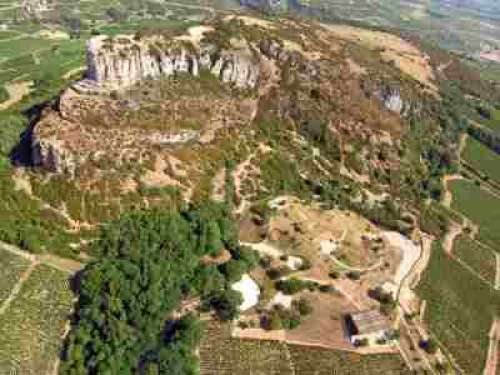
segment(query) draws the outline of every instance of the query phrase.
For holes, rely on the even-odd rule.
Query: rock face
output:
[[[403,101],[399,90],[392,88],[388,87],[376,93],[376,95],[382,102],[385,108],[389,110],[398,114],[401,114],[403,110]]]
[[[99,36],[91,39],[87,45],[87,81],[99,87],[117,89],[128,87],[145,79],[178,74],[187,74],[198,76],[201,70],[209,71],[224,82],[232,84],[239,88],[254,88],[257,84],[259,77],[259,63],[248,50],[230,51],[219,51],[216,46],[207,44],[200,47],[196,47],[187,43],[158,37],[139,40],[123,36],[112,39],[105,36]],[[89,84],[85,81],[79,88]]]
[[[33,18],[37,18],[41,12],[49,9],[49,1],[47,0],[23,0],[22,4],[21,5],[22,13],[23,17],[29,19]]]

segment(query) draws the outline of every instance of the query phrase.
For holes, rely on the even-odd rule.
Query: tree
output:
[[[426,340],[421,340],[419,344],[421,348],[425,350],[427,353],[431,354],[435,354],[439,348],[437,343],[434,339],[430,338]]]
[[[232,283],[237,282],[241,279],[243,275],[247,270],[246,263],[232,259],[225,263],[220,266],[220,271],[225,277],[228,282]]]
[[[117,221],[103,226],[94,247],[95,260],[87,265],[82,274],[76,322],[67,340],[61,372],[69,374],[103,373],[130,374],[145,371],[152,374],[198,374],[198,366],[194,351],[200,336],[199,323],[191,315],[165,325],[165,320],[178,306],[184,294],[190,292],[210,294],[212,304],[222,319],[232,319],[237,315],[242,296],[237,292],[223,289],[228,284],[215,266],[202,269],[201,258],[210,250],[201,239],[203,229],[212,226],[203,219],[207,212],[211,212],[210,219],[216,223],[227,219],[218,205],[208,204],[182,212],[140,211],[127,214]],[[234,227],[226,226],[226,232]],[[224,233],[229,237],[232,233]]]
[[[313,309],[311,303],[306,299],[302,297],[298,301],[294,301],[294,306],[297,310],[302,316],[309,315],[312,313]]]
[[[209,306],[214,309],[219,319],[223,321],[227,321],[235,319],[239,313],[239,307],[243,301],[243,299],[240,292],[235,291],[231,289],[227,289],[222,291],[213,292],[207,299]]]

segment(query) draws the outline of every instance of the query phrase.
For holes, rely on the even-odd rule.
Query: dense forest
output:
[[[179,307],[182,300],[192,297],[200,298],[204,309],[214,308],[220,319],[233,319],[237,313],[242,296],[230,288],[230,282],[240,279],[242,274],[256,263],[256,256],[249,249],[239,247],[235,230],[226,204],[205,203],[197,207],[177,212],[141,211],[128,214],[117,221],[103,227],[95,246],[96,260],[88,264],[80,276],[79,300],[72,329],[66,344],[62,373],[69,374],[197,374],[198,364],[194,351],[201,334],[200,323],[193,314],[186,314],[176,321],[173,314]],[[219,265],[203,261],[208,257],[216,256],[228,249],[232,255],[231,260]]]

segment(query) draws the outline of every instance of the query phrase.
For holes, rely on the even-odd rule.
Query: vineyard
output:
[[[200,348],[201,366],[201,375],[227,375],[231,374],[246,375],[289,375],[293,374],[312,375],[345,374],[368,375],[382,375],[403,374],[407,373],[407,367],[398,355],[362,355],[351,353],[298,346],[274,341],[246,340],[234,339],[230,337],[230,326],[207,321],[203,340]]]
[[[2,296],[4,311],[0,311],[0,374],[47,374],[53,371],[55,361],[61,348],[61,337],[72,306],[72,294],[69,288],[67,274],[44,265],[31,265],[32,271],[13,297],[8,305],[4,305],[6,297],[12,292],[7,290],[7,286],[13,286],[18,283],[21,273],[28,268],[29,262],[18,256],[2,251],[0,255],[2,260],[2,267],[7,262],[11,265],[8,272],[3,271],[1,275]]]

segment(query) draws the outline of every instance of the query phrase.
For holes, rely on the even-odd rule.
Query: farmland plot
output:
[[[425,319],[431,331],[450,352],[466,374],[481,374],[487,354],[489,342],[488,334],[493,320],[500,309],[500,293],[480,280],[472,273],[447,255],[440,245],[436,244],[433,248],[430,264],[422,277],[421,282],[417,289],[418,296],[427,301],[427,307]]]
[[[228,325],[221,325],[214,323],[208,323],[200,349],[201,365],[201,375],[227,375],[231,374],[246,375],[329,375],[333,374],[380,375],[406,374],[408,370],[399,355],[361,355],[333,350],[317,349],[271,341],[245,340],[234,339],[230,337],[230,329]]]
[[[493,284],[495,280],[496,272],[496,263],[495,254],[488,249],[471,240],[464,236],[460,236],[455,242],[453,252],[456,256],[466,263],[476,272],[482,277]]]
[[[0,253],[0,306],[8,297],[11,291],[14,286],[18,281],[22,273],[27,269],[29,265],[29,261],[21,257],[3,250],[1,250]]]
[[[500,169],[498,168],[500,165],[500,156],[478,141],[470,137],[467,141],[467,145],[463,153],[464,160],[473,168],[483,173],[496,182],[500,182]]]
[[[488,191],[467,180],[455,180],[450,183],[450,187],[453,194],[453,199],[452,208],[462,213],[476,223],[480,225],[479,239],[483,242],[495,248],[500,247],[500,199]]]
[[[28,280],[24,283],[18,296],[14,299],[5,313],[0,316],[0,374],[45,374],[50,373],[61,346],[61,338],[67,318],[72,306],[72,295],[68,287],[68,275],[44,265],[39,265],[33,272]]]

